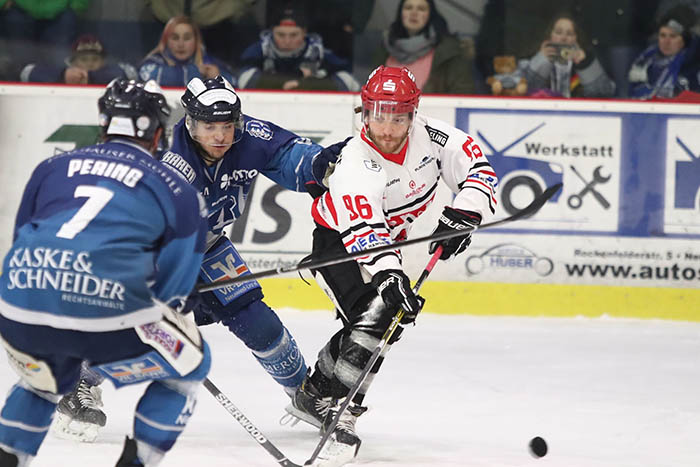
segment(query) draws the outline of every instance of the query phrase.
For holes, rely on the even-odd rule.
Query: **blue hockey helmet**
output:
[[[144,83],[125,79],[115,79],[107,85],[105,92],[98,100],[99,122],[103,135],[120,135],[132,137],[149,141],[153,138],[158,128],[166,129],[171,110],[159,85],[153,80]]]
[[[185,122],[188,131],[193,140],[203,143],[202,138],[197,130],[198,122],[211,123],[221,122],[232,123],[235,130],[230,139],[216,143],[207,142],[207,145],[223,147],[230,146],[242,137],[243,119],[240,100],[233,87],[226,79],[220,76],[202,81],[198,76],[189,81],[187,88],[181,99],[181,103],[187,115]]]
[[[220,76],[203,81],[195,76],[187,85],[187,90],[180,100],[187,114],[195,120],[210,122],[235,122],[241,118],[241,103],[233,87],[226,79]]]

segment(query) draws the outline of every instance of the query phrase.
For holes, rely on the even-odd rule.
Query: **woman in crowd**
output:
[[[155,80],[162,86],[184,87],[192,78],[198,77],[204,80],[220,75],[235,83],[231,70],[221,61],[207,54],[204,46],[199,29],[188,16],[175,16],[166,23],[158,45],[146,56],[139,69],[140,78],[145,81],[151,79]]]
[[[629,72],[630,92],[631,97],[640,99],[663,98],[674,98],[683,91],[700,92],[700,84],[698,80],[698,73],[700,66],[700,58],[698,54],[698,38],[692,34],[691,29],[695,23],[696,17],[692,9],[686,6],[679,6],[670,10],[661,19],[657,32],[658,36],[656,42],[639,55],[632,65]]]
[[[523,67],[531,94],[570,97],[612,97],[615,92],[615,83],[608,75],[594,54],[593,50],[584,41],[582,32],[571,15],[564,13],[555,16],[537,53]]]
[[[434,0],[400,0],[395,20],[384,34],[383,45],[376,57],[376,65],[384,65],[394,67],[407,67],[415,76],[418,87],[425,93],[471,94],[474,90],[472,66],[456,37],[449,34],[446,21],[436,9]]]

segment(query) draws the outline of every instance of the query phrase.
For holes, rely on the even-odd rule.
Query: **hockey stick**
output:
[[[281,466],[286,467],[302,467],[292,462],[265,436],[261,432],[239,409],[235,407],[228,397],[221,392],[207,377],[203,382],[204,386],[214,397],[239,423],[251,437],[274,457]]]
[[[342,404],[339,406],[338,410],[330,424],[325,430],[319,442],[311,456],[303,465],[312,465],[327,442],[338,423],[341,417],[364,382],[385,348],[388,342],[397,328],[404,314],[404,310],[400,308],[382,337],[375,347],[369,360],[358,377]],[[413,288],[413,292],[417,294],[421,286],[433,269],[443,251],[442,246],[438,246]]]
[[[322,267],[345,262],[358,257],[401,248],[412,245],[429,241],[438,241],[464,235],[470,231],[466,229],[457,231],[449,231],[376,247],[351,253],[346,253],[325,259],[313,261],[301,261],[291,266],[277,268],[219,281],[211,284],[201,284],[196,287],[198,291],[204,292],[226,287],[243,282],[251,281],[266,277],[309,269],[316,269]],[[548,188],[525,208],[506,218],[475,227],[471,230],[483,230],[499,226],[535,214],[563,185],[559,183]]]

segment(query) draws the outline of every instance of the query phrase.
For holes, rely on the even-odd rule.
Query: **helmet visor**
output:
[[[414,103],[410,103],[391,101],[367,101],[363,103],[363,109],[365,110],[365,114],[375,118],[392,114],[403,114],[408,113],[412,114],[416,111]]]
[[[406,127],[409,131],[414,120],[415,110],[415,106],[411,104],[392,101],[370,101],[363,104],[363,118],[365,127],[368,127],[371,123],[375,123],[385,125],[390,125],[398,127]]]
[[[197,120],[188,116],[186,119],[187,128],[192,139],[204,147],[227,148],[233,145],[241,139],[243,132],[243,121],[242,117],[233,121],[219,122],[210,122]]]

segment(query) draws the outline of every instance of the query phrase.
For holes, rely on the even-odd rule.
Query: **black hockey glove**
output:
[[[378,293],[382,298],[385,304],[390,308],[402,307],[404,311],[404,315],[401,321],[402,324],[408,324],[414,322],[425,301],[421,296],[415,294],[411,288],[410,281],[403,271],[396,269],[382,270],[372,277],[372,285],[376,288]]]
[[[438,225],[432,233],[435,234],[451,231],[470,230],[465,236],[458,236],[443,240],[431,242],[429,246],[429,253],[432,255],[440,244],[443,248],[440,259],[445,260],[462,253],[471,244],[471,232],[473,228],[479,226],[482,220],[481,215],[475,212],[459,210],[446,205],[440,217]]]
[[[331,173],[341,151],[351,137],[349,137],[342,141],[331,145],[321,150],[320,152],[313,156],[311,166],[313,178],[317,185],[324,190],[329,189],[326,185],[327,177]]]

